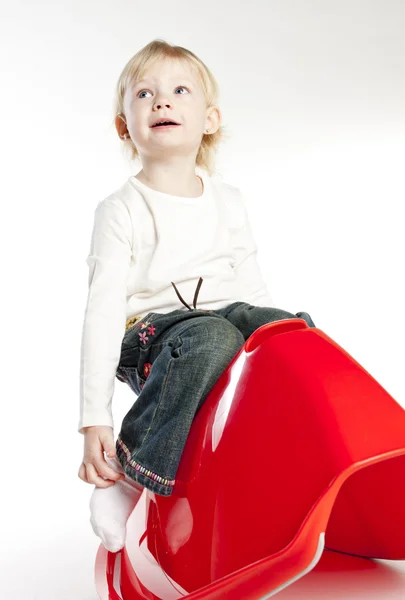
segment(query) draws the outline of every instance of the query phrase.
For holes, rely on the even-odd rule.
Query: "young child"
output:
[[[218,88],[212,73],[197,56],[184,48],[155,39],[129,60],[118,79],[115,108],[115,125],[119,136],[135,158],[139,158],[143,169],[96,206],[90,252],[86,261],[89,267],[89,289],[82,336],[81,355],[79,432],[84,434],[84,456],[78,475],[83,481],[95,485],[90,501],[91,525],[108,550],[115,553],[124,546],[127,520],[144,488],[167,497],[173,492],[178,465],[193,419],[215,383],[248,338],[258,327],[276,320],[301,317],[312,327],[316,327],[308,313],[291,313],[275,308],[257,263],[257,251],[243,197],[239,189],[213,175],[214,154],[224,134],[218,102]],[[111,407],[115,377],[128,385],[138,397],[124,418],[115,445]],[[183,298],[189,299],[194,295],[193,308]],[[197,305],[197,298],[202,284],[202,296]]]

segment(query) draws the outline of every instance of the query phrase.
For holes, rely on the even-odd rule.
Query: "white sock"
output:
[[[128,519],[143,492],[144,487],[126,475],[117,457],[110,458],[106,455],[106,461],[111,468],[118,472],[125,474],[125,479],[116,481],[112,486],[105,488],[100,488],[95,486],[90,501],[90,521],[94,532],[102,541],[105,548],[111,552],[117,552],[125,546],[126,524]]]

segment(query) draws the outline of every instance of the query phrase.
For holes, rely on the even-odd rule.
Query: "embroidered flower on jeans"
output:
[[[151,363],[145,363],[144,366],[143,373],[145,377],[146,378],[147,378],[150,372],[152,365]]]
[[[144,333],[140,333],[138,334],[140,339],[140,341],[142,341],[145,345],[148,338],[147,336],[146,338],[146,332]]]
[[[151,325],[148,324],[151,322],[147,321],[140,327],[143,329],[146,327],[148,327],[148,331],[149,335],[155,335],[155,327],[153,324]],[[142,333],[139,333],[140,340],[145,344],[147,343],[145,342],[149,339],[146,335],[146,332]]]

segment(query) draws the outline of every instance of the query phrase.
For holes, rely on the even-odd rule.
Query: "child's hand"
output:
[[[79,478],[88,483],[93,484],[97,487],[105,488],[114,485],[116,481],[125,478],[124,474],[116,472],[107,463],[104,457],[103,451],[111,458],[116,455],[113,433],[113,429],[108,426],[91,426],[84,429],[84,457],[78,473]],[[105,476],[107,480],[103,479]]]

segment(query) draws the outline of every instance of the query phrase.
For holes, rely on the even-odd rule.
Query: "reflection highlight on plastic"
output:
[[[139,545],[140,540],[145,532],[148,510],[147,500],[153,501],[145,489],[127,522],[126,548],[132,564],[136,566],[136,575],[139,580],[149,591],[157,596],[166,600],[177,600],[183,597],[189,593],[174,581],[170,577],[161,567],[147,547],[147,536],[144,537],[142,543]],[[141,526],[143,520],[145,525]]]
[[[235,394],[236,387],[239,381],[246,359],[246,353],[243,351],[232,366],[230,374],[231,378],[229,383],[224,392],[218,404],[214,419],[214,422],[212,428],[212,451],[215,452],[223,433],[225,427]]]
[[[168,520],[165,530],[166,539],[172,553],[176,554],[181,547],[188,541],[191,536],[193,528],[193,517],[188,499],[184,497],[176,499],[175,503],[172,508],[168,516]]]

